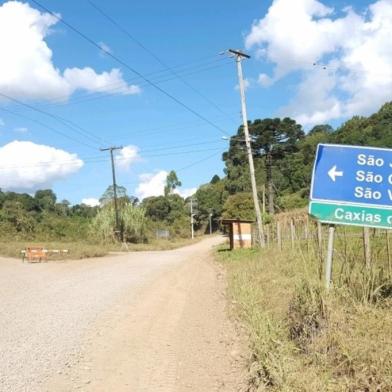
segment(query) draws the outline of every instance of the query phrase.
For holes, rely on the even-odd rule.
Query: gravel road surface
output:
[[[241,387],[243,360],[241,352],[241,341],[228,318],[224,295],[225,283],[221,272],[211,261],[210,248],[223,240],[215,237],[184,248],[170,251],[129,253],[124,255],[77,261],[29,264],[12,259],[0,258],[0,391],[115,391],[148,392],[195,391],[199,392],[224,391],[238,391]]]

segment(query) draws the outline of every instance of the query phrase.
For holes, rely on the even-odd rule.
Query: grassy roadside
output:
[[[66,249],[70,252],[61,255],[51,254],[48,260],[56,260],[79,259],[104,256],[112,252],[123,252],[126,250],[120,246],[122,244],[97,244],[86,242],[74,242],[44,241],[38,242],[32,241],[0,241],[0,256],[7,257],[21,258],[21,250],[22,250],[29,246],[42,246],[49,250],[61,250]],[[128,244],[128,249],[130,252],[135,251],[153,251],[174,249],[195,243],[201,240],[204,237],[197,237],[193,240],[189,239],[155,240],[145,244]]]
[[[217,253],[217,258],[226,268],[229,282],[228,289],[231,300],[235,305],[236,314],[248,329],[252,356],[249,366],[249,391],[364,391],[392,391],[392,318],[390,293],[379,293],[389,287],[371,289],[374,295],[367,295],[369,276],[380,272],[376,269],[360,280],[361,275],[337,260],[335,267],[338,275],[344,270],[343,278],[336,283],[330,293],[325,292],[319,280],[319,265],[316,255],[298,247],[281,251],[272,248],[260,251],[252,250],[227,251],[220,249]]]

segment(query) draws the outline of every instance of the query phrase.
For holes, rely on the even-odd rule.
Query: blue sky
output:
[[[29,44],[29,57],[19,56],[18,51],[25,52],[26,39],[16,37],[11,24],[7,42],[0,42],[10,54],[28,64],[20,70],[12,61],[2,74],[9,72],[12,77],[0,79],[0,92],[73,123],[73,130],[60,121],[4,98],[0,100],[0,164],[6,167],[0,174],[1,187],[31,192],[44,186],[52,186],[58,197],[76,203],[86,198],[99,198],[111,181],[109,155],[98,150],[109,145],[135,146],[138,150],[137,157],[130,155],[117,165],[118,184],[126,186],[129,194],[147,195],[160,185],[164,171],[176,170],[185,191],[209,181],[214,174],[223,175],[222,153],[227,147],[222,134],[233,134],[241,122],[236,70],[233,59],[218,54],[231,47],[247,49],[253,58],[244,63],[244,70],[249,83],[247,91],[248,114],[250,119],[289,114],[302,120],[306,129],[319,122],[328,122],[336,126],[352,114],[368,114],[388,97],[378,96],[368,105],[359,104],[355,98],[365,91],[376,94],[373,90],[353,90],[344,86],[357,77],[364,79],[373,75],[367,64],[359,64],[356,56],[359,49],[366,50],[368,42],[379,43],[388,31],[388,18],[371,37],[362,32],[367,23],[376,22],[379,15],[389,15],[382,6],[388,6],[388,1],[355,1],[354,10],[347,11],[348,1],[297,0],[301,10],[299,19],[303,16],[318,39],[311,43],[304,42],[293,53],[290,37],[302,39],[301,26],[292,21],[286,30],[284,0],[269,2],[250,0],[245,3],[225,0],[191,2],[177,1],[163,2],[93,1],[118,23],[124,27],[159,59],[174,69],[188,85],[177,79],[148,53],[118,30],[86,1],[66,1],[41,0],[42,4],[142,74],[147,76],[161,88],[216,125],[212,126],[161,93],[56,20],[47,23],[41,14],[33,14],[39,7],[31,1],[28,11],[8,10],[4,18],[16,17],[15,23],[26,23],[22,16],[31,13],[39,26],[43,19],[49,28]],[[56,167],[51,175],[46,172],[47,166],[36,157],[27,159],[28,155],[50,156],[59,159],[56,154],[36,145],[51,147],[73,154],[84,162],[67,171],[65,167],[70,158],[62,158],[63,171]],[[340,44],[345,35],[341,25],[359,32],[357,53],[350,45]],[[31,48],[43,41],[53,53],[44,62]],[[118,68],[122,75],[107,77],[115,82],[103,84],[98,75]],[[43,71],[47,60],[61,76],[47,80]],[[36,172],[27,174],[19,167],[16,174],[12,171],[20,163],[31,167],[33,162],[38,162]],[[319,103],[308,93],[315,80],[322,80],[313,94],[321,97]],[[375,50],[374,57],[387,62],[391,55]],[[324,73],[311,65],[316,61],[329,67]],[[1,1],[0,6],[0,22],[6,6],[12,3]],[[15,141],[31,141],[34,145],[11,144]],[[369,10],[368,5],[379,3],[381,9]],[[139,94],[131,94],[131,85],[140,90]],[[278,17],[268,17],[267,12],[275,10]],[[90,67],[92,73],[75,71]],[[85,131],[95,136],[82,136]],[[258,27],[261,18],[266,22]],[[43,179],[36,182],[31,176]],[[28,37],[35,35],[29,30]],[[144,188],[137,187],[144,182]],[[281,40],[275,37],[282,34]]]

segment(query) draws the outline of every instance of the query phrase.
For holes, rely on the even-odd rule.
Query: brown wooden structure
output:
[[[223,219],[222,224],[227,226],[228,228],[230,245],[230,249],[251,248],[252,246],[252,223],[255,222],[250,220],[232,219]]]

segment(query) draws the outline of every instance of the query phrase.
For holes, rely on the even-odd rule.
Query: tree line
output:
[[[315,126],[306,133],[301,125],[291,118],[258,119],[249,122],[249,130],[252,143],[252,152],[254,160],[259,197],[263,205],[264,219],[269,219],[273,213],[303,207],[308,204],[312,169],[317,145],[321,143],[345,144],[392,148],[392,103],[385,103],[378,112],[368,117],[355,116],[336,129],[327,124]],[[241,125],[235,135],[231,137],[229,149],[223,155],[225,166],[225,176],[221,179],[216,179],[209,184],[201,186],[195,194],[204,219],[207,211],[214,210],[216,217],[254,219],[253,204],[251,196],[251,187],[243,129]]]
[[[290,118],[257,119],[248,123],[255,166],[259,197],[263,204],[264,220],[268,221],[274,213],[306,206],[308,202],[312,167],[316,148],[319,143],[348,144],[392,148],[392,103],[387,103],[376,113],[368,117],[355,116],[336,129],[326,124],[316,126],[306,133],[302,126]],[[34,195],[0,191],[0,235],[24,238],[81,240],[93,238],[100,241],[114,241],[113,187],[109,186],[100,199],[100,207],[92,207],[82,204],[72,205],[66,200],[59,201],[52,190],[38,190]],[[213,230],[219,229],[220,218],[233,218],[254,219],[253,205],[243,129],[241,125],[230,139],[229,149],[221,156],[225,164],[224,177],[215,175],[208,183],[201,185],[193,196],[195,230],[209,231],[209,218],[212,217]],[[163,195],[150,197],[140,201],[135,196],[128,196],[125,187],[117,186],[121,219],[121,229],[124,233],[124,239],[131,242],[150,241],[158,230],[169,230],[172,237],[188,237],[190,233],[190,198],[185,199],[174,192],[182,183],[172,170],[168,175]]]

